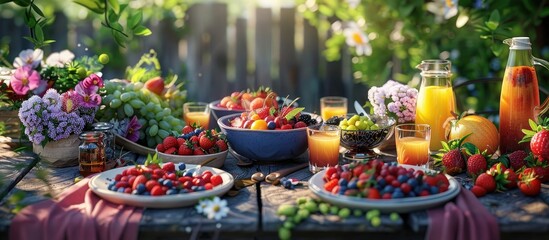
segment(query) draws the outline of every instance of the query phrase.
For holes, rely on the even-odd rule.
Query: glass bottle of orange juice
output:
[[[540,105],[538,81],[534,65],[541,65],[549,69],[549,62],[533,57],[531,53],[531,45],[528,37],[516,37],[514,38],[505,40],[504,43],[509,45],[510,50],[502,85],[500,100],[500,153],[503,154],[512,152],[516,150],[529,150],[529,143],[517,143],[525,136],[521,129],[530,129],[528,122],[529,119],[536,120],[534,108]]]
[[[431,128],[431,132],[430,151],[439,151],[442,147],[441,141],[446,141],[445,130],[445,124],[448,118],[453,117],[452,112],[455,112],[455,97],[451,83],[451,62],[447,60],[424,60],[416,67],[421,70],[422,80],[418,95],[416,106],[416,118],[415,123],[420,124],[428,124]]]

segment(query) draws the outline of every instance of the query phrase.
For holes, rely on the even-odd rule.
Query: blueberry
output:
[[[178,169],[181,170],[185,170],[186,168],[186,164],[185,163],[181,163],[178,165]]]
[[[148,196],[150,196],[150,192],[146,191],[143,193],[143,195]]]
[[[179,192],[179,194],[185,194],[190,192],[186,189],[186,188],[182,188]]]
[[[417,186],[418,184],[417,180],[415,178],[412,178],[408,179],[407,183],[413,188]]]
[[[202,131],[202,129],[198,128],[194,130],[194,134],[198,136]]]
[[[206,190],[204,186],[198,186],[196,189],[196,191],[205,191]]]
[[[408,181],[408,176],[404,175],[399,175],[397,178],[397,179],[400,183],[404,183],[404,182]]]
[[[169,188],[173,187],[173,184],[171,180],[169,179],[165,179],[163,183],[163,185]]]
[[[131,194],[134,195],[139,195],[139,193],[137,189],[134,189]]]
[[[271,130],[274,130],[276,127],[276,123],[273,121],[269,121],[267,124],[267,128]]]
[[[348,184],[348,181],[346,179],[342,178],[341,178],[338,183],[339,183],[339,186],[345,186],[345,188]]]
[[[178,193],[178,190],[174,189],[169,189],[168,191],[167,189],[166,195],[174,195]]]
[[[393,193],[394,189],[394,187],[390,185],[386,185],[383,190],[383,192],[388,193]]]
[[[383,178],[378,181],[377,182],[378,186],[385,187],[386,183],[386,180]]]
[[[192,177],[193,173],[194,173],[195,169],[191,169],[187,171],[186,171],[184,175],[185,176]]]
[[[291,189],[292,186],[291,182],[286,180],[286,181],[283,182],[283,186],[287,189]]]
[[[139,194],[143,194],[147,190],[145,184],[141,183],[139,183],[136,188],[136,190],[137,190]]]
[[[417,195],[414,191],[410,191],[408,194],[408,197],[416,197]]]
[[[197,191],[198,187],[199,186],[192,186],[191,189],[193,191]]]
[[[439,193],[439,188],[435,186],[431,186],[430,190],[429,190],[431,194],[435,194]]]
[[[347,188],[351,189],[355,189],[359,188],[357,186],[357,180],[355,179],[356,180],[352,180],[347,184]]]
[[[125,188],[122,187],[118,189],[117,192],[125,193],[123,192],[125,192]]]
[[[163,185],[164,183],[164,179],[162,178],[160,178],[157,180],[160,185]]]
[[[394,199],[399,198],[403,198],[404,196],[404,194],[400,191],[396,191],[392,194],[392,198]]]
[[[110,190],[117,192],[118,190],[118,188],[114,187]]]

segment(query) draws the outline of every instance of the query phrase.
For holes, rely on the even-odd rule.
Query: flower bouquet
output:
[[[418,90],[392,80],[390,80],[380,87],[372,87],[368,92],[368,99],[373,111],[377,115],[387,115],[396,119],[398,123],[415,122],[416,103]]]
[[[25,127],[25,133],[33,144],[34,151],[44,159],[56,166],[75,165],[75,161],[78,157],[78,147],[79,143],[78,136],[83,131],[85,127],[93,122],[97,109],[101,102],[101,97],[97,92],[103,85],[102,79],[94,74],[91,75],[78,83],[74,90],[70,90],[61,94],[55,89],[48,89],[42,98],[35,95],[24,101],[19,111],[19,117],[22,123]]]

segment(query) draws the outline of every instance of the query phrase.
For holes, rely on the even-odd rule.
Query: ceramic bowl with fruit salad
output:
[[[341,129],[341,135],[340,144],[348,150],[344,155],[345,157],[353,159],[369,158],[376,157],[376,153],[372,149],[380,145],[391,137],[393,133],[395,124],[396,123],[395,119],[385,116],[381,116],[371,115],[370,118],[356,114],[347,114],[346,118],[334,119],[330,119],[326,122],[329,124],[337,124]]]
[[[262,161],[278,161],[291,159],[295,159],[304,153],[308,149],[306,126],[311,125],[318,124],[322,121],[319,115],[303,112],[303,108],[290,108],[284,107],[279,111],[273,108],[268,108],[261,110],[256,110],[249,113],[235,114],[222,117],[218,120],[218,124],[226,136],[231,148],[238,154],[251,160]]]
[[[196,164],[200,164],[205,161],[214,158],[216,158],[205,165],[218,168],[223,166],[228,153],[228,144],[225,135],[222,133],[217,133],[216,130],[210,129],[194,128],[188,125],[182,128],[181,134],[174,136],[169,136],[164,138],[163,142],[157,145],[156,150],[159,158],[166,162],[167,161],[179,163]]]

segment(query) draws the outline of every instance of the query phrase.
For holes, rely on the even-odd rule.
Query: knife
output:
[[[369,120],[372,120],[368,113],[365,110],[360,104],[359,102],[355,100],[354,102],[354,106],[357,113],[360,115],[366,116]]]

